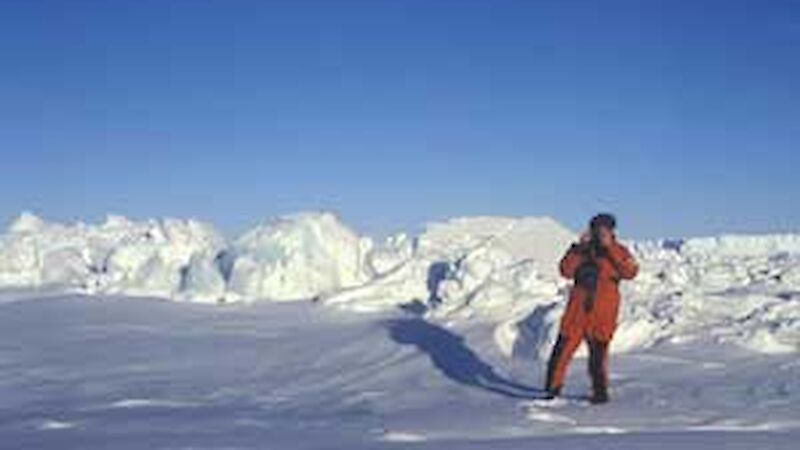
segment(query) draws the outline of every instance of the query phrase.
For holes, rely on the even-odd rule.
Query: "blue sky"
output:
[[[666,237],[738,232],[800,231],[800,2],[775,0],[497,1],[434,0],[356,1],[0,1],[0,217],[7,222],[25,209],[55,220],[98,220],[110,212],[139,218],[157,216],[198,217],[233,233],[272,216],[310,209],[333,209],[362,232],[382,234],[416,227],[427,221],[460,215],[549,215],[576,229],[596,210],[611,210],[619,215],[622,233],[636,237]]]

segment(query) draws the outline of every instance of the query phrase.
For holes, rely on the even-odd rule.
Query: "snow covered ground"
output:
[[[396,235],[382,242],[358,234],[330,213],[305,213],[274,219],[229,241],[210,225],[190,220],[165,219],[136,222],[115,216],[98,225],[49,223],[25,213],[0,238],[0,288],[100,295],[152,296],[186,302],[218,303],[313,300],[350,311],[389,311],[401,306],[423,312],[429,319],[442,322],[480,320],[496,323],[495,342],[507,356],[522,350],[544,357],[554,339],[568,283],[556,274],[557,261],[576,234],[548,218],[472,217],[430,224],[420,236]],[[651,347],[662,342],[683,342],[701,338],[739,345],[761,353],[796,353],[800,348],[800,235],[730,236],[667,241],[630,243],[643,267],[636,281],[624,284],[625,299],[622,325],[613,350],[617,353]]]
[[[729,345],[669,344],[616,356],[613,362],[613,403],[595,408],[578,399],[588,390],[583,360],[575,360],[565,401],[548,404],[536,400],[543,362],[528,358],[507,359],[494,344],[492,327],[485,322],[463,322],[450,328],[401,311],[357,315],[307,302],[207,306],[138,298],[63,296],[14,301],[18,294],[10,294],[0,306],[0,436],[4,448],[64,449],[113,448],[121,449],[214,448],[531,448],[552,444],[564,448],[702,448],[794,448],[800,433],[800,362],[795,355],[766,355]]]
[[[589,392],[584,360],[576,359],[568,381],[567,400],[547,404],[537,400],[544,362],[556,333],[568,285],[555,272],[555,264],[576,234],[548,218],[462,218],[429,225],[420,236],[397,235],[381,242],[358,234],[331,213],[305,213],[272,220],[228,241],[210,225],[190,220],[163,219],[137,222],[113,216],[100,225],[47,223],[29,213],[18,218],[0,240],[0,442],[9,448],[514,448],[537,446],[631,448],[712,448],[794,448],[800,429],[800,235],[735,236],[629,243],[643,267],[636,281],[625,284],[621,325],[613,345],[612,404],[592,408],[579,398]]]

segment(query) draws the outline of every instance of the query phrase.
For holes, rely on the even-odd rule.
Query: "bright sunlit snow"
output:
[[[1,321],[0,435],[9,448],[96,448],[113,441],[113,448],[207,448],[264,446],[278,448],[365,448],[408,446],[423,448],[515,448],[545,445],[582,449],[589,442],[606,442],[613,448],[640,448],[643,442],[671,447],[792,448],[800,434],[800,235],[731,236],[628,243],[641,263],[640,277],[624,286],[621,325],[613,344],[611,404],[595,407],[582,400],[589,390],[583,359],[573,362],[565,400],[538,401],[546,358],[555,337],[568,283],[554,271],[558,260],[577,235],[549,218],[461,218],[429,225],[420,236],[397,235],[380,242],[360,235],[330,213],[305,213],[269,221],[235,239],[226,239],[208,223],[170,219],[136,222],[113,216],[100,225],[49,223],[25,213],[0,238]]]

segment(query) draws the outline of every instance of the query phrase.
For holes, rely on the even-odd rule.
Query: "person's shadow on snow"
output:
[[[402,345],[412,345],[428,355],[437,369],[450,379],[459,383],[479,388],[509,397],[521,399],[536,399],[545,395],[542,390],[523,385],[498,375],[490,365],[483,361],[471,350],[466,345],[463,338],[443,328],[419,318],[403,318],[386,321],[388,331],[392,340]]]

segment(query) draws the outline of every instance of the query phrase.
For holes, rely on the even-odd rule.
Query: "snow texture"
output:
[[[591,407],[585,399],[590,383],[579,358],[569,375],[563,400],[540,401],[544,364],[534,358],[506,358],[493,343],[492,322],[469,320],[447,325],[396,309],[372,314],[355,314],[308,302],[268,302],[211,306],[140,298],[68,296],[22,298],[13,293],[0,302],[0,399],[0,442],[8,449],[298,449],[390,449],[394,448],[455,449],[585,448],[642,449],[795,449],[800,435],[800,365],[795,355],[754,353],[739,347],[708,342],[670,343],[612,358],[611,404]]]
[[[72,226],[46,223],[31,214],[24,214],[9,227],[8,233],[0,237],[0,287],[12,288],[58,289],[69,292],[81,292],[93,294],[121,294],[158,296],[183,300],[208,301],[224,293],[224,281],[213,263],[219,252],[225,248],[225,240],[209,225],[191,220],[164,219],[135,222],[122,217],[111,216],[101,225],[76,224]]]
[[[280,448],[285,449],[360,448],[597,448],[795,448],[800,432],[800,236],[737,236],[627,243],[642,265],[638,279],[623,284],[623,309],[612,357],[611,403],[598,408],[587,404],[588,376],[575,366],[568,376],[564,398],[551,402],[540,400],[546,358],[555,337],[570,283],[556,272],[557,262],[577,235],[549,218],[464,217],[430,225],[419,236],[397,235],[380,242],[358,234],[331,213],[304,213],[270,221],[229,241],[208,224],[174,219],[135,221],[113,216],[100,225],[49,223],[25,213],[0,238],[0,435],[4,448]]]
[[[577,235],[549,218],[471,217],[430,224],[419,236],[397,235],[380,242],[360,235],[331,213],[302,213],[271,220],[228,242],[213,226],[192,220],[171,219],[135,221],[113,216],[99,225],[48,223],[29,213],[21,215],[0,238],[0,289],[146,296],[205,303],[311,300],[351,311],[386,311],[401,307],[442,323],[480,321],[494,324],[493,340],[503,354],[544,359],[555,337],[569,284],[555,271],[560,257]],[[623,284],[623,311],[613,350],[619,354],[666,343],[684,343],[700,340],[733,344],[766,354],[796,353],[800,347],[800,235],[730,236],[628,243],[642,265],[638,279]]]

